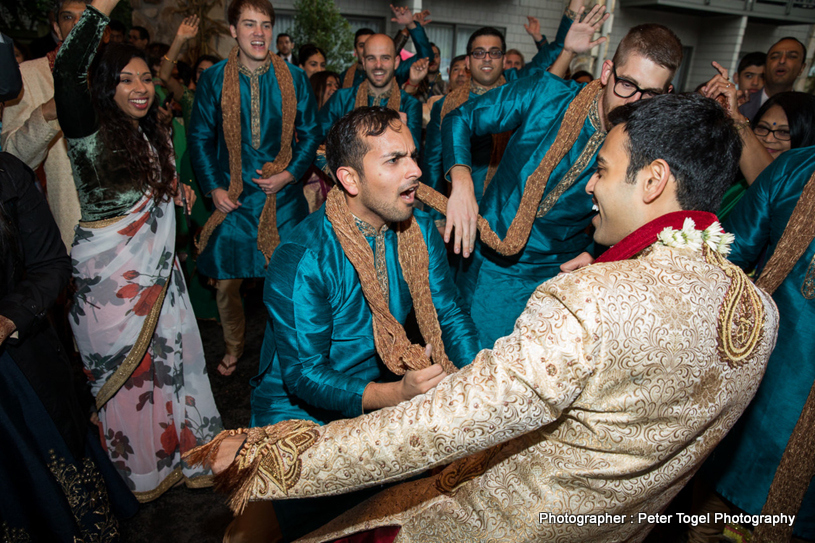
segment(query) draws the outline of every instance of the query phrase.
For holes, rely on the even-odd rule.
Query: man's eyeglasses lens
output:
[[[504,56],[504,52],[499,49],[490,49],[489,51],[482,49],[477,49],[471,52],[471,57],[478,59],[484,59],[488,55],[493,59],[499,59]]]
[[[641,93],[641,99],[649,99],[661,93],[657,93],[652,91],[643,90],[631,81],[618,77],[616,73],[616,67],[612,67],[612,71],[615,79],[615,83],[613,89],[615,94],[619,97],[625,99],[632,97],[637,93]]]

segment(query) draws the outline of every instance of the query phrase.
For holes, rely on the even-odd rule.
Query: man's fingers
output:
[[[425,354],[427,358],[431,358],[432,354],[432,346],[431,344],[427,344],[425,350]]]
[[[429,381],[429,380],[437,378],[440,375],[445,373],[441,366],[437,364],[433,364],[425,368],[416,371],[417,382],[420,383]]]
[[[443,231],[442,236],[446,244],[450,242],[450,237],[453,227],[453,223],[452,218],[448,217]]]
[[[459,223],[455,225],[455,229],[454,242],[453,249],[455,254],[461,254],[462,250],[462,245],[463,241],[462,237],[463,223],[459,222]]]
[[[424,382],[422,386],[423,392],[426,392],[437,386],[441,380],[443,380],[447,375],[444,371],[442,373]]]

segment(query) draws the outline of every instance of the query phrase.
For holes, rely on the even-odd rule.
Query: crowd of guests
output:
[[[685,97],[671,83],[683,59],[681,42],[669,28],[651,23],[634,27],[596,73],[572,69],[575,59],[607,40],[595,37],[608,17],[603,7],[570,0],[551,42],[534,16],[524,26],[538,52],[528,60],[494,27],[479,28],[442,74],[442,50],[427,37],[430,14],[392,6],[395,37],[362,28],[354,36],[355,62],[340,74],[329,70],[326,50],[274,31],[275,12],[268,0],[231,0],[226,13],[234,47],[225,59],[208,54],[189,56],[200,29],[197,16],[184,17],[170,45],[152,41],[148,30],[109,19],[119,0],[55,0],[52,32],[25,46],[0,35],[3,110],[0,161],[0,245],[3,255],[0,301],[0,425],[11,437],[0,455],[0,517],[8,539],[38,541],[117,540],[116,522],[179,483],[195,489],[212,485],[211,468],[188,461],[184,455],[216,438],[224,430],[207,373],[197,319],[218,319],[223,331],[224,353],[215,371],[229,378],[245,353],[244,281],[263,280],[268,321],[252,395],[252,427],[284,428],[298,456],[336,420],[354,418],[385,426],[426,400],[428,427],[441,442],[468,425],[461,413],[429,423],[456,403],[455,386],[490,391],[494,374],[498,395],[471,398],[476,403],[529,394],[547,398],[531,427],[522,413],[504,414],[490,427],[505,440],[460,444],[475,463],[410,491],[390,483],[457,460],[451,443],[436,464],[406,458],[398,476],[383,464],[373,480],[348,463],[347,480],[299,491],[300,474],[270,475],[246,508],[242,507],[224,540],[296,540],[367,499],[389,517],[405,492],[470,515],[457,485],[512,475],[496,463],[517,461],[521,427],[545,440],[573,446],[545,452],[583,459],[562,465],[559,477],[582,481],[576,491],[540,466],[553,500],[592,499],[598,511],[631,511],[631,500],[658,513],[701,466],[697,510],[761,513],[789,439],[808,432],[795,428],[815,377],[811,328],[815,318],[815,231],[807,225],[815,208],[815,96],[792,90],[805,65],[807,48],[795,38],[782,38],[765,53],[745,54],[733,75],[714,61],[711,79]],[[688,345],[682,338],[695,304],[668,290],[663,329],[647,326],[625,339],[567,354],[565,344],[592,343],[605,334],[565,288],[562,301],[580,322],[547,306],[561,284],[539,285],[565,272],[601,283],[609,277],[586,271],[628,243],[628,235],[661,216],[653,210],[707,212],[698,230],[719,240],[721,226],[737,235],[729,257],[773,296],[779,316],[766,294],[742,285],[732,322],[713,312],[702,327],[720,328],[719,347],[708,349],[704,333]],[[563,421],[583,418],[587,427],[600,427],[634,390],[613,380],[659,389],[659,375],[592,363],[624,343],[634,353],[651,333],[669,338],[660,362],[688,353],[688,378],[664,377],[690,398],[649,397],[644,409],[667,426],[637,419],[644,432],[672,432],[670,455],[649,437],[598,459],[576,451],[583,446],[601,451],[616,437],[590,437]],[[794,537],[815,539],[815,490],[810,488],[800,509]],[[628,497],[621,486],[597,502],[592,469],[632,481]],[[539,318],[552,320],[539,342],[555,350],[518,362],[515,348],[544,328]],[[688,531],[690,541],[712,541],[741,527],[701,523]],[[626,208],[611,180],[618,173],[641,194],[642,207]],[[407,535],[423,540],[426,528],[414,513],[395,515]],[[481,531],[458,537],[499,537],[512,522],[500,514]],[[738,269],[698,247],[721,276],[741,281]],[[669,406],[679,406],[704,416],[666,424]],[[728,364],[720,379],[704,373],[712,352]],[[680,135],[679,114],[699,124],[699,138]],[[648,457],[629,474],[613,455]],[[650,272],[621,271],[637,288],[651,281]],[[81,361],[86,382],[76,391],[70,365]],[[279,485],[297,489],[295,502],[279,501]],[[539,532],[576,541],[602,534]],[[628,153],[630,164],[612,175],[618,153]],[[530,387],[513,393],[509,371]],[[684,141],[670,152],[663,132]],[[701,297],[730,291],[718,283]],[[585,476],[577,464],[597,462]],[[697,274],[698,262],[681,273]]]

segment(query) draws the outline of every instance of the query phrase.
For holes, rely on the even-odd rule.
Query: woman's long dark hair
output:
[[[89,75],[91,96],[100,126],[100,137],[105,155],[103,162],[111,171],[105,172],[109,179],[123,188],[131,187],[151,193],[157,201],[163,201],[175,194],[174,180],[176,176],[174,154],[170,142],[170,131],[159,122],[157,114],[158,105],[155,98],[146,115],[140,119],[136,129],[131,120],[113,100],[120,80],[120,73],[133,58],[141,58],[147,62],[144,52],[129,44],[108,44],[100,49],[90,68]],[[155,149],[160,168],[158,176],[151,146]]]
[[[790,141],[792,149],[811,146],[815,145],[815,96],[801,92],[790,91],[776,94],[769,98],[761,107],[754,118],[756,125],[773,105],[779,105],[785,112],[790,130]]]

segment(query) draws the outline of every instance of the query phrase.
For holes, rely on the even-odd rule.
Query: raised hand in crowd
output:
[[[541,32],[541,28],[540,21],[535,17],[531,16],[527,16],[528,23],[523,25],[526,31],[533,39],[537,44],[543,40],[543,36]]]
[[[421,10],[423,11],[413,14],[414,22],[419,24],[424,27],[433,21],[430,17],[430,10]]]
[[[772,157],[753,132],[748,119],[739,112],[738,92],[734,83],[730,81],[728,71],[718,63],[714,61],[711,65],[719,72],[699,90],[702,95],[716,100],[726,109],[733,120],[739,132],[744,146],[739,165],[747,183],[751,185],[758,176],[772,161]]]
[[[412,11],[407,7],[397,7],[391,4],[390,7],[394,15],[391,19],[391,21],[410,29],[416,28],[416,23]],[[428,11],[426,15],[430,15]]]
[[[565,38],[563,50],[549,69],[550,72],[563,78],[568,71],[571,61],[578,55],[586,53],[595,47],[607,41],[606,37],[602,36],[595,40],[591,40],[598,31],[611,14],[605,13],[605,5],[596,5],[584,16],[585,8],[580,6],[577,11],[577,15]]]
[[[197,36],[199,27],[199,20],[198,16],[195,15],[184,18],[178,28],[174,39],[167,54],[162,59],[158,75],[164,84],[174,96],[180,99],[185,89],[183,85],[176,79],[172,77],[172,72],[182,48],[187,42]]]
[[[409,80],[404,84],[404,91],[410,94],[415,94],[421,81],[425,79],[428,73],[429,65],[429,58],[423,58],[417,60],[411,65],[410,70]]]

